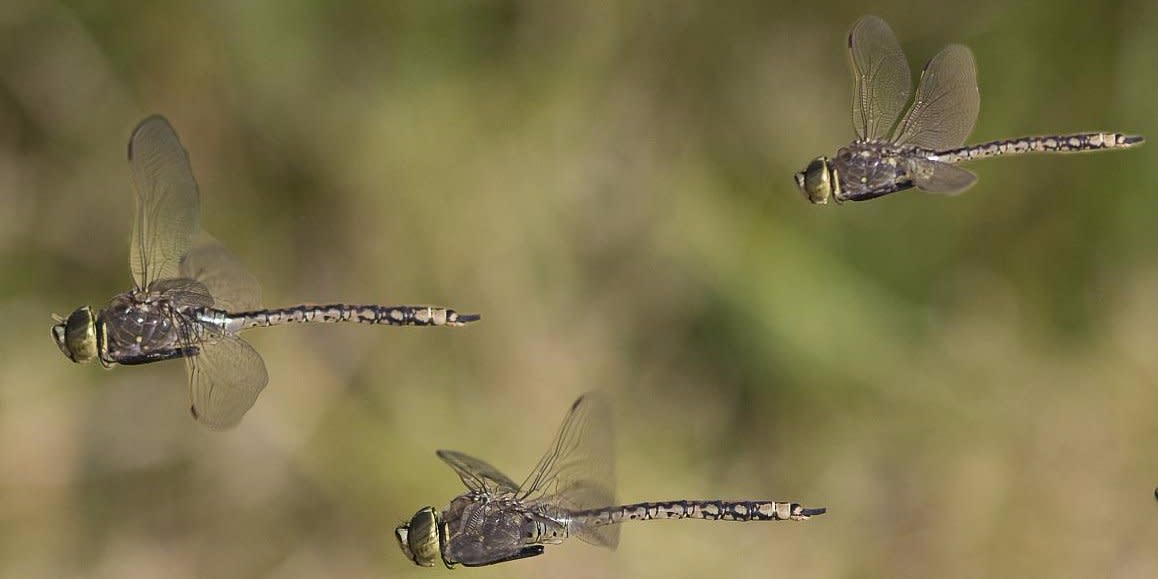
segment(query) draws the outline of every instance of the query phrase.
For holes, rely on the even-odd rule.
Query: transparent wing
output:
[[[137,200],[137,205],[130,250],[130,265],[136,285],[143,289],[153,281],[177,276],[179,260],[189,248],[191,235],[197,228],[199,201],[197,185],[194,179],[187,154],[167,120],[160,116],[151,116],[140,123],[133,132],[128,146],[128,157]]]
[[[916,159],[911,161],[910,172],[914,185],[922,191],[932,193],[939,193],[951,195],[961,193],[973,185],[977,179],[977,175],[966,169],[951,164],[924,159]]]
[[[218,309],[235,312],[259,310],[261,306],[261,290],[257,280],[233,254],[218,241],[204,232],[200,232],[189,252],[179,262],[179,273],[181,277],[196,280],[205,286],[213,298],[212,305]]]
[[[175,307],[210,307],[213,303],[213,299],[208,290],[203,284],[195,280],[182,278],[167,278],[153,283],[150,288],[151,292],[155,293]],[[186,337],[194,335],[186,328]]]
[[[572,512],[606,507],[615,504],[615,477],[613,455],[614,436],[611,409],[603,394],[592,392],[580,397],[572,406],[549,450],[519,489],[519,499],[528,504],[542,504]],[[617,524],[596,527],[579,526],[573,530],[581,540],[595,545],[613,548],[617,545],[619,533]]]
[[[974,59],[970,49],[962,45],[950,45],[935,56],[924,67],[913,104],[898,127],[893,140],[896,144],[912,145],[935,151],[954,148],[962,146],[972,130],[979,111],[979,96]]]
[[[439,450],[435,453],[456,472],[466,487],[473,491],[483,491],[493,494],[515,494],[518,489],[517,484],[490,464],[460,452],[448,450]]]
[[[234,336],[221,335],[195,344],[199,349],[198,355],[189,358],[191,411],[194,418],[211,429],[222,430],[236,426],[244,415],[252,406],[268,381],[268,375],[262,358],[247,342]]]
[[[912,85],[910,69],[904,54],[894,33],[881,18],[874,16],[864,16],[854,26],[849,35],[848,43],[854,82],[854,97],[852,109],[853,124],[858,138],[867,140],[887,138],[909,98]]]

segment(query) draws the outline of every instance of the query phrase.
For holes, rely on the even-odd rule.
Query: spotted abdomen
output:
[[[931,159],[949,163],[1007,155],[1031,153],[1067,153],[1129,148],[1141,145],[1146,140],[1140,136],[1106,132],[1090,132],[1060,135],[1023,137],[1012,139],[998,140],[936,153]]]
[[[400,326],[461,326],[478,320],[480,316],[473,314],[459,314],[453,309],[430,306],[392,306],[331,304],[315,306],[304,305],[281,309],[255,311],[229,314],[230,324],[240,330],[256,327],[266,327],[294,323],[355,323]]]
[[[573,516],[595,526],[621,523],[626,521],[664,519],[697,519],[747,522],[745,521],[806,520],[815,515],[824,514],[825,508],[810,509],[794,503],[767,501],[681,500],[679,501],[638,503],[605,509],[577,513]]]

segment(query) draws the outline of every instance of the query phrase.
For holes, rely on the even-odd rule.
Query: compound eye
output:
[[[830,178],[830,170],[827,159],[823,158],[814,159],[805,169],[803,178],[804,184],[803,188],[809,199],[814,203],[827,203],[832,193],[832,186]]]
[[[71,361],[79,363],[86,363],[97,357],[98,346],[96,332],[96,321],[91,308],[86,306],[77,309],[64,321],[53,326],[53,337],[59,348]]]
[[[433,567],[441,556],[441,547],[438,532],[438,515],[432,507],[425,507],[416,513],[409,523],[399,526],[395,531],[397,540],[405,555],[413,561],[417,566]]]

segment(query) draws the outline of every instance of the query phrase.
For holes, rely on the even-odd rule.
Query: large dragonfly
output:
[[[669,519],[698,519],[736,521],[804,520],[825,513],[825,508],[807,508],[795,503],[764,501],[683,500],[616,505],[612,450],[613,436],[609,405],[599,393],[587,393],[573,404],[549,450],[521,486],[489,464],[460,452],[441,450],[436,454],[456,472],[469,491],[455,498],[441,513],[428,506],[418,511],[409,522],[396,527],[396,536],[403,553],[418,566],[434,566],[439,559],[446,565],[482,566],[541,555],[545,545],[560,543],[571,536],[597,546],[615,549],[619,539],[619,523],[636,520]]]
[[[848,40],[854,83],[852,117],[857,140],[839,150],[834,158],[818,157],[794,177],[798,187],[812,203],[863,201],[914,187],[929,193],[956,194],[968,189],[978,177],[955,163],[996,156],[1038,152],[1074,152],[1129,148],[1144,143],[1143,137],[1109,132],[1093,132],[1058,135],[1022,137],[964,146],[979,113],[979,97],[973,53],[964,45],[950,45],[928,61],[922,72],[916,94],[902,119],[901,114],[910,102],[911,81],[909,65],[893,31],[879,16],[864,16],[852,27]]]
[[[170,124],[161,116],[150,116],[136,127],[129,141],[128,156],[137,202],[130,252],[130,262],[135,288],[112,299],[106,308],[95,313],[88,305],[77,309],[66,319],[57,318],[51,332],[59,348],[72,362],[83,363],[99,360],[104,366],[145,364],[184,357],[188,371],[192,414],[197,421],[215,430],[235,426],[253,404],[269,379],[262,357],[238,335],[241,330],[293,323],[342,322],[404,326],[459,326],[478,320],[480,316],[460,314],[449,308],[423,306],[335,305],[302,305],[280,309],[261,309],[259,283],[227,249],[199,228],[199,193],[186,152]]]

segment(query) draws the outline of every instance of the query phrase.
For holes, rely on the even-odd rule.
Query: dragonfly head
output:
[[[96,319],[90,307],[84,306],[76,310],[66,319],[56,318],[57,323],[53,325],[52,330],[53,337],[61,352],[72,361],[78,363],[87,363],[98,357],[98,345]]]
[[[440,523],[438,512],[432,507],[428,506],[418,511],[409,522],[400,525],[394,530],[397,540],[405,556],[418,566],[433,567],[440,558],[446,563],[441,550]]]
[[[810,202],[814,204],[827,204],[833,197],[834,191],[837,186],[828,158],[822,156],[815,159],[802,171],[794,175],[798,187]]]

